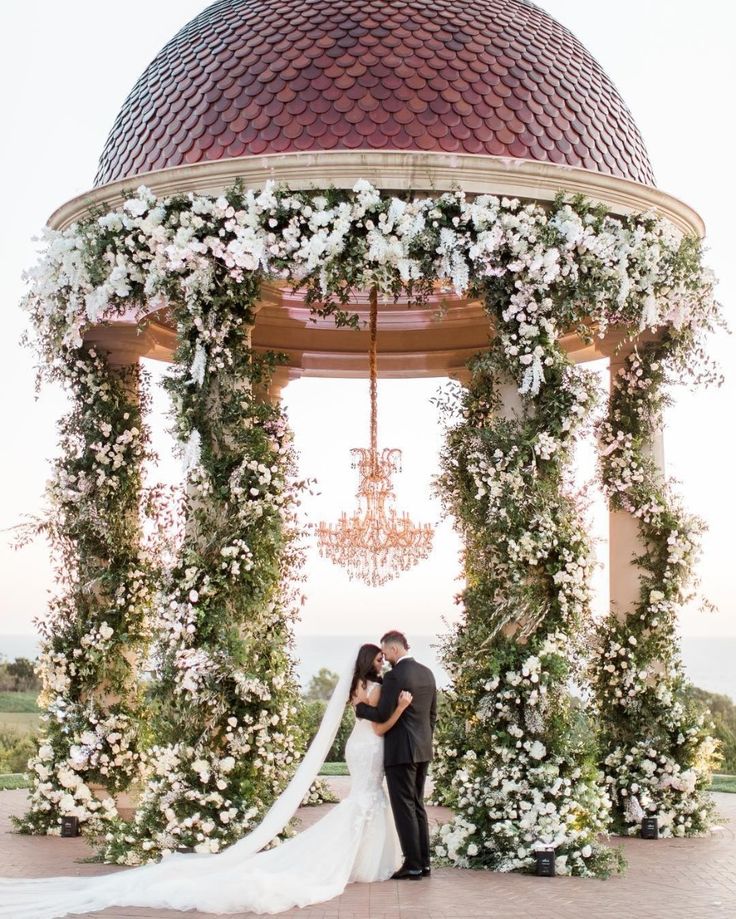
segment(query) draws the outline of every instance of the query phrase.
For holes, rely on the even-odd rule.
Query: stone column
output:
[[[638,521],[632,514],[621,510],[609,510],[609,587],[610,595],[609,606],[619,620],[624,622],[638,604],[641,569],[633,562],[634,557],[642,555],[644,548],[639,531]],[[648,445],[648,452],[663,476],[665,472],[663,431],[660,427]],[[611,393],[615,386],[616,377],[624,366],[631,349],[623,349],[611,355],[610,360],[609,382]]]
[[[148,342],[146,336],[141,334],[137,328],[125,327],[112,328],[105,326],[90,330],[85,337],[85,343],[105,356],[111,376],[116,380],[132,403],[140,406],[141,393],[139,367],[140,356],[146,352]],[[131,820],[134,816],[140,789],[135,785],[126,790],[112,795],[105,784],[89,782],[89,788],[98,799],[114,797],[117,811],[121,818]],[[102,709],[107,709],[124,700],[120,693],[114,692],[102,681],[92,694]],[[122,655],[130,666],[130,693],[134,693],[139,677],[140,653],[133,646],[122,649]],[[138,508],[132,508],[130,513],[138,516]],[[100,559],[100,567],[104,566],[108,560]]]
[[[517,383],[511,379],[498,385],[497,390],[499,397],[498,415],[509,420],[522,417],[524,410],[522,399]],[[466,366],[452,370],[449,374],[450,378],[458,382],[465,388],[469,388],[472,378],[471,372]],[[520,622],[510,622],[502,627],[501,632],[506,638],[513,638],[519,630]],[[520,644],[524,644],[526,639],[516,639]]]
[[[257,390],[257,397],[274,405],[280,403],[282,399],[283,393],[287,386],[294,378],[292,368],[285,366],[277,366],[274,370],[268,387],[262,387]]]

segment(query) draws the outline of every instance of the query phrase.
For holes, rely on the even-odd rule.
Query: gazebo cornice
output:
[[[705,236],[705,226],[699,214],[683,201],[657,188],[631,180],[578,168],[530,160],[479,155],[429,152],[377,151],[343,151],[291,153],[243,157],[169,168],[119,180],[78,195],[62,205],[50,217],[47,224],[54,229],[63,229],[82,218],[94,207],[120,205],[128,193],[143,184],[160,196],[189,193],[218,194],[239,180],[247,187],[261,188],[269,179],[284,183],[294,189],[351,188],[358,179],[366,179],[382,190],[398,192],[438,193],[459,188],[470,194],[491,194],[541,202],[552,201],[560,191],[583,195],[604,205],[611,214],[620,215],[653,210],[684,233]]]

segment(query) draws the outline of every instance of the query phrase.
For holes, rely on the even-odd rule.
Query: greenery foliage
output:
[[[309,744],[316,734],[325,711],[326,703],[320,699],[312,700],[307,699],[302,702],[300,709],[299,717],[307,745]],[[327,756],[327,761],[334,762],[343,762],[345,758],[345,745],[355,723],[355,716],[352,706],[346,706],[340,726],[332,746]]]
[[[688,692],[698,705],[706,708],[712,721],[713,735],[718,742],[721,759],[719,766],[720,771],[731,776],[736,775],[736,704],[729,695],[713,693],[690,685]]]
[[[34,699],[40,689],[40,683],[33,661],[22,657],[9,661],[0,661],[0,711],[4,694],[8,692],[17,694],[35,691]]]
[[[597,838],[607,827],[610,802],[599,782],[592,728],[580,730],[581,711],[571,694],[571,686],[579,677],[585,637],[590,628],[590,544],[569,482],[572,445],[596,398],[591,375],[569,364],[560,347],[548,342],[547,351],[555,356],[536,400],[513,415],[500,413],[500,388],[509,381],[511,367],[498,345],[472,364],[469,388],[445,404],[449,430],[441,461],[440,492],[463,537],[466,587],[462,595],[463,616],[444,649],[443,661],[453,680],[448,698],[453,714],[440,733],[435,778],[439,800],[455,809],[455,819],[437,833],[436,852],[454,863],[504,870],[532,870],[535,848],[552,846],[560,873],[605,875],[620,867],[617,854],[599,844]]]
[[[33,736],[27,732],[5,727],[1,727],[0,732],[0,774],[7,773],[19,773],[25,771],[29,759],[36,749],[36,745]]]
[[[129,863],[150,859],[179,847],[213,852],[234,841],[257,822],[285,784],[297,760],[303,740],[296,727],[297,697],[290,647],[299,554],[294,513],[299,492],[290,435],[280,409],[264,399],[273,360],[257,358],[250,349],[251,308],[259,289],[254,281],[198,303],[198,311],[182,301],[175,312],[180,342],[166,385],[172,397],[176,433],[188,466],[183,538],[174,564],[168,573],[155,622],[155,676],[152,699],[155,744],[147,754],[144,789],[132,825],[123,824],[108,832],[104,858]],[[193,381],[190,367],[206,341],[210,372]]]

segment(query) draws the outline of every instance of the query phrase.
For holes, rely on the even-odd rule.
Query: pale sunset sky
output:
[[[4,206],[0,226],[0,291],[3,303],[3,333],[0,339],[0,537],[0,634],[33,632],[32,619],[43,612],[51,577],[47,546],[42,541],[17,553],[10,549],[8,528],[40,508],[49,461],[56,449],[55,421],[65,408],[65,396],[49,387],[35,400],[32,355],[18,344],[25,320],[18,306],[23,290],[21,272],[35,260],[33,238],[55,207],[92,186],[98,156],[118,111],[139,75],[170,37],[208,4],[203,0],[129,0],[123,5],[90,0],[6,0],[0,6],[0,81],[4,127],[0,156]],[[730,95],[736,82],[732,44],[736,19],[727,0],[622,0],[606,5],[583,0],[541,0],[539,4],[585,43],[618,87],[642,131],[660,187],[692,205],[702,214],[708,229],[709,262],[720,279],[719,295],[730,319],[735,296],[733,154],[736,144]],[[446,380],[382,381],[379,388],[380,443],[404,450],[404,472],[396,478],[399,506],[418,520],[438,523],[432,558],[380,590],[357,585],[310,549],[300,633],[379,634],[386,627],[401,627],[411,634],[436,634],[455,613],[453,597],[460,589],[457,538],[430,491],[442,435],[431,397]],[[683,635],[736,635],[734,571],[734,407],[736,403],[736,337],[721,335],[712,344],[727,376],[722,390],[679,391],[666,419],[665,450],[668,472],[678,479],[688,508],[702,516],[709,526],[700,567],[705,594],[720,608],[716,615],[685,611],[680,622]],[[296,434],[303,474],[319,479],[320,494],[305,503],[311,520],[331,519],[354,504],[355,472],[350,469],[350,447],[368,445],[368,383],[310,379],[290,384],[284,398]],[[159,388],[155,398],[154,438],[164,460],[150,475],[172,481],[180,474],[166,435],[165,400]],[[600,559],[605,560],[605,511],[599,498],[590,511]],[[579,466],[581,483],[593,475],[592,444],[583,446]],[[607,575],[602,567],[596,576],[597,610],[606,607]],[[156,379],[164,366],[149,363]]]

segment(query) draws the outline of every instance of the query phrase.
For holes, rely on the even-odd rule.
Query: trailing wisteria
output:
[[[268,183],[260,192],[235,186],[219,197],[191,194],[159,198],[142,186],[116,209],[102,209],[60,232],[49,231],[25,303],[34,326],[43,373],[61,374],[70,352],[84,351],[87,330],[122,314],[143,321],[149,313],[167,308],[176,323],[179,345],[168,383],[187,480],[184,536],[176,562],[161,583],[156,618],[155,746],[146,757],[143,798],[133,824],[110,829],[106,857],[132,863],[184,846],[213,852],[240,836],[275,796],[296,756],[292,667],[288,649],[293,605],[287,593],[299,563],[293,515],[298,497],[289,435],[282,412],[255,394],[267,388],[269,361],[253,357],[248,338],[263,277],[302,286],[313,311],[343,325],[358,322],[349,305],[354,291],[376,285],[387,296],[404,293],[421,305],[439,284],[483,298],[494,334],[492,349],[474,362],[472,383],[449,430],[440,486],[466,540],[464,619],[449,643],[446,660],[454,679],[457,737],[444,738],[437,778],[458,816],[439,844],[453,863],[525,870],[539,846],[557,847],[560,870],[579,874],[605,873],[615,865],[594,839],[608,823],[609,792],[598,783],[594,749],[579,735],[580,712],[566,685],[581,669],[581,642],[589,625],[590,548],[569,481],[570,449],[596,401],[591,377],[568,361],[557,339],[572,330],[588,341],[616,324],[631,334],[665,328],[676,331],[689,361],[705,358],[704,337],[717,318],[711,279],[701,264],[699,244],[653,214],[613,217],[581,198],[560,198],[547,205],[452,192],[424,199],[387,196],[361,180],[349,191],[296,192]],[[516,418],[495,415],[501,384],[516,388],[523,404]]]

